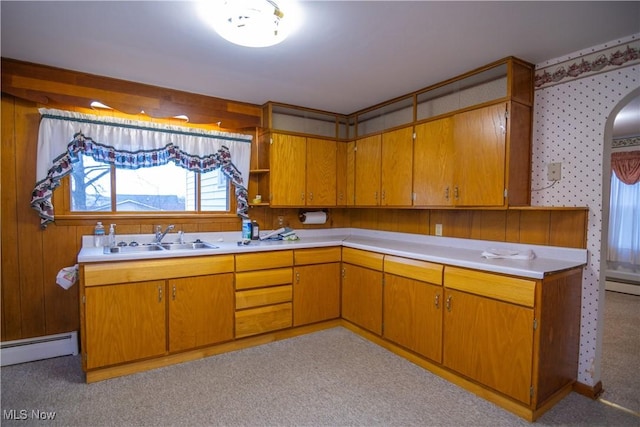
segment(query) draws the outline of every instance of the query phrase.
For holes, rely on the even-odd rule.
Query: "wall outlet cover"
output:
[[[552,163],[548,164],[547,173],[547,180],[550,181],[559,181],[561,178],[561,168],[562,164],[559,162],[555,162],[557,163]]]

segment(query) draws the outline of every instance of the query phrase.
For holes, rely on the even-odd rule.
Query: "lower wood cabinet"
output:
[[[340,318],[340,271],[341,249],[337,247],[324,248],[304,249],[294,251],[293,311],[293,326],[299,326],[337,318]]]
[[[235,294],[235,337],[240,338],[292,327],[293,306],[292,302],[293,294],[292,277],[293,250],[264,252],[236,255]]]
[[[166,353],[166,311],[165,280],[99,286],[87,288],[85,294],[84,316],[85,320],[83,353],[87,369],[105,366],[162,355]]]
[[[233,255],[184,259],[154,260],[89,264],[81,266],[80,292],[81,296],[81,344],[84,370],[89,370],[152,358],[230,340],[233,336]],[[192,276],[195,272],[206,273],[200,276]],[[144,277],[155,280],[139,280]]]
[[[383,255],[378,253],[370,252],[349,248],[343,248],[342,279],[342,317],[347,320],[378,335],[382,335],[382,305]]]
[[[447,289],[445,293],[444,351],[443,364],[449,368],[528,405],[531,398],[534,319],[533,309],[453,290]]]
[[[443,266],[438,264],[392,256],[384,256],[384,269],[383,316],[384,322],[383,337],[434,361],[440,363],[442,355],[442,311],[443,301],[442,274]]]
[[[234,314],[233,306],[234,300],[233,273],[174,279],[168,280],[169,326],[169,351],[173,352],[200,347],[226,341],[233,339]]]

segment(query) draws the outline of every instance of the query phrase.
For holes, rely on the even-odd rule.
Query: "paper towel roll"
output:
[[[327,219],[327,214],[321,210],[317,212],[308,212],[300,214],[300,221],[304,224],[325,224]]]

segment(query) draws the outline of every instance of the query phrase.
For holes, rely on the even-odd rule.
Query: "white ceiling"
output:
[[[223,40],[197,16],[195,3],[187,1],[43,1],[11,1],[1,0],[1,56],[255,104],[276,101],[339,113],[348,114],[449,78],[502,58],[513,55],[535,64],[640,32],[640,2],[534,2],[326,1],[303,1],[302,6],[305,20],[303,28],[280,45],[261,49],[238,47]]]

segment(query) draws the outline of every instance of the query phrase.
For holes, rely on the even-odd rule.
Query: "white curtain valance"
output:
[[[236,187],[236,196],[238,200],[238,214],[246,218],[248,209],[246,183],[248,182],[252,136],[248,135],[206,130],[73,112],[50,109],[40,109],[41,117],[37,154],[37,183],[32,195],[31,206],[39,212],[42,228],[54,220],[51,199],[52,192],[59,184],[60,179],[71,172],[79,153],[91,156],[97,161],[131,169],[161,165],[172,162],[183,168],[199,172],[205,172],[220,168]]]

